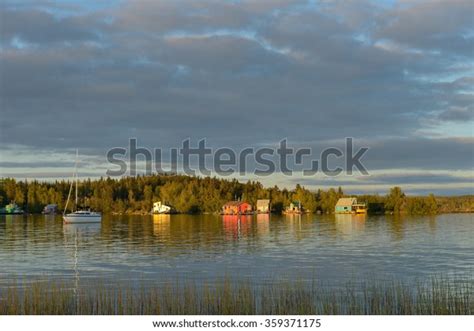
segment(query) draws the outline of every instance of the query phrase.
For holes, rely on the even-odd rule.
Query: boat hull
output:
[[[92,223],[100,223],[102,218],[101,215],[66,215],[62,217],[65,224],[73,224]]]
[[[166,211],[152,211],[151,214],[154,215],[164,215],[177,214],[177,212],[173,210],[170,210]]]
[[[344,212],[340,211],[334,213],[336,214],[350,214],[354,215],[367,214],[367,211],[365,210],[353,210],[351,211],[346,211]]]
[[[220,215],[227,216],[245,216],[254,215],[257,213],[251,212],[234,213],[225,213],[221,212]]]

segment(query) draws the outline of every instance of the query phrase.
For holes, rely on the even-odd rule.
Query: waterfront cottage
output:
[[[240,215],[251,214],[252,212],[252,207],[249,203],[241,201],[230,201],[225,204],[222,208],[222,214],[227,215]]]
[[[335,208],[335,213],[352,213],[352,206],[357,203],[357,199],[355,198],[340,198],[337,202]]]
[[[355,197],[352,197],[348,198],[340,198],[336,204],[335,209],[335,213],[338,214],[349,214],[362,213],[366,213],[366,205],[362,203],[358,203],[356,198]]]
[[[292,201],[289,206],[288,205],[284,211],[285,214],[302,214],[303,212],[303,208],[300,201]]]
[[[45,214],[53,214],[57,213],[57,204],[49,204],[45,206],[42,213]]]
[[[270,213],[271,208],[270,205],[270,200],[268,199],[260,199],[258,200],[257,201],[256,208],[257,213],[263,214],[266,213]]]

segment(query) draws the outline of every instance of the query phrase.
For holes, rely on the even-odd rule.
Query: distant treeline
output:
[[[345,195],[341,187],[335,189],[311,191],[297,184],[294,190],[282,189],[277,186],[266,188],[260,183],[256,181],[241,182],[234,180],[207,177],[203,178],[178,175],[159,174],[148,176],[124,177],[119,179],[103,178],[95,180],[88,179],[80,182],[79,187],[80,207],[88,207],[104,213],[142,213],[149,212],[154,201],[161,201],[174,207],[180,213],[213,213],[219,211],[224,203],[231,200],[244,200],[255,206],[257,199],[271,199],[273,212],[280,212],[292,201],[299,201],[308,212],[333,213],[337,200]],[[474,212],[474,196],[436,197],[432,195],[421,197],[406,196],[399,187],[393,187],[386,196],[376,195],[358,195],[358,201],[367,203],[369,213],[387,213],[430,214],[454,212]],[[45,205],[53,203],[57,204],[59,210],[64,210],[71,182],[63,180],[53,182],[21,181],[7,178],[0,181],[0,205],[4,206],[12,200],[30,213],[40,213]],[[73,208],[74,197],[67,209]]]

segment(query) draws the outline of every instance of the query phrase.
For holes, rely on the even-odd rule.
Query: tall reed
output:
[[[98,283],[74,289],[67,283],[55,281],[37,281],[21,284],[11,284],[0,289],[0,315],[13,314],[70,315],[74,314],[93,315],[98,314],[102,315],[181,314],[296,314],[375,314],[379,315],[394,314],[474,314],[473,282],[444,278],[434,278],[429,281],[410,286],[398,281],[381,282],[373,281],[352,282],[341,288],[334,289],[315,282],[311,285],[296,281],[292,282],[275,282],[268,285],[256,286],[249,281],[234,282],[229,279],[224,279],[214,284],[196,284],[192,282],[177,283],[173,285],[149,285],[136,288],[122,285],[114,286]]]

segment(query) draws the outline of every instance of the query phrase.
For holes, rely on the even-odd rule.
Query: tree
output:
[[[145,210],[150,210],[153,204],[153,190],[151,186],[152,185],[145,185],[144,191],[143,196],[144,194],[144,199],[142,209]]]
[[[427,212],[432,215],[437,214],[438,210],[438,205],[435,196],[431,193],[430,193],[427,199]]]
[[[396,214],[399,214],[402,210],[405,204],[405,195],[402,191],[400,187],[395,187],[391,188],[389,193],[386,198],[385,204],[385,208],[386,210]]]
[[[342,188],[332,188],[326,191],[320,190],[313,192],[298,184],[293,190],[276,186],[267,188],[257,181],[240,182],[235,179],[230,180],[208,177],[204,178],[179,175],[161,175],[126,177],[118,179],[104,178],[93,180],[87,179],[79,183],[79,195],[82,207],[90,207],[98,211],[123,213],[128,212],[149,211],[153,201],[160,200],[175,207],[178,211],[187,213],[202,212],[218,212],[225,202],[236,199],[243,199],[254,205],[258,199],[271,198],[273,211],[280,212],[293,200],[299,200],[306,210],[332,214],[337,200],[343,196]],[[406,197],[399,187],[393,187],[386,196],[369,195],[359,196],[358,200],[368,202],[370,212],[384,212],[384,205],[387,211],[394,213],[406,212],[416,214],[434,214],[438,212],[474,211],[474,196],[448,197],[436,197],[431,194],[427,197]],[[5,178],[0,181],[0,201],[3,206],[11,201],[32,212],[40,212],[45,204],[56,203],[60,211],[64,209],[71,182],[63,180],[54,182],[21,181]],[[68,206],[69,210],[74,209],[74,193]]]
[[[310,212],[315,212],[316,210],[317,204],[316,199],[314,194],[308,190],[298,184],[296,187],[295,191],[292,196],[292,200],[296,201],[300,201],[304,209]]]

